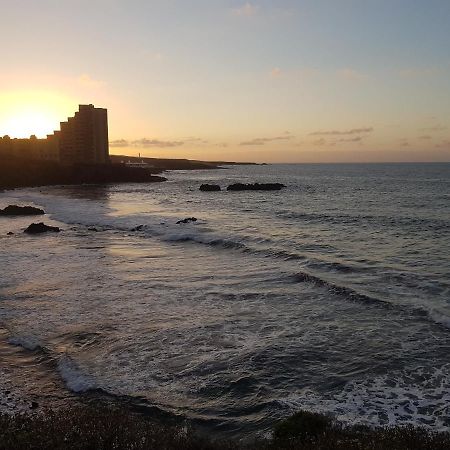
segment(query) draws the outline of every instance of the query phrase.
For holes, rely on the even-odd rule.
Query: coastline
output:
[[[83,394],[73,394],[74,399],[76,404],[80,402],[84,405],[85,400],[89,398],[96,400],[93,402],[86,402],[95,406],[95,401],[99,401],[97,400],[104,397],[101,392],[96,392],[94,389],[91,393]],[[17,352],[23,354],[22,356],[28,355],[27,356],[29,359],[33,353],[33,357],[40,357],[40,352],[35,350],[28,350],[24,351],[19,347],[13,347],[14,352],[10,347],[5,354]],[[22,395],[22,399],[23,401],[20,408],[24,411],[30,410],[32,413],[35,409],[29,408],[29,401],[35,401],[35,397],[31,397],[37,393],[33,392],[32,391],[30,396],[26,395]],[[25,368],[14,373],[12,377],[12,382],[9,378],[9,384],[15,385],[17,388],[17,392],[20,392],[20,383],[15,383],[14,380],[20,380],[20,376],[25,376],[26,372]],[[114,404],[119,408],[127,409],[127,400],[119,397],[115,398],[111,397],[108,402]],[[123,228],[119,226],[117,234],[119,239],[126,236],[129,236],[130,227],[128,225]],[[103,235],[91,233],[92,241],[96,241],[94,245],[98,247],[101,243],[99,241]],[[195,230],[200,231],[196,227],[192,227],[192,229],[185,227],[178,227],[180,228],[174,226],[174,228],[178,228],[181,232],[190,232]],[[73,229],[68,227],[70,226],[65,226],[68,235]],[[79,236],[77,233],[77,240],[80,236],[84,236],[82,233],[85,231],[80,229],[79,232],[80,232]],[[161,191],[170,186],[162,186],[156,190]],[[141,217],[140,221],[136,221],[136,223],[147,223]],[[46,398],[49,400],[54,399],[57,397],[51,395]],[[149,410],[149,404],[143,406],[143,409]],[[42,405],[47,404],[43,395]],[[60,384],[63,383],[61,379],[58,380],[59,386],[63,386]],[[48,408],[54,408],[50,402]],[[340,298],[339,301],[342,302],[345,298]],[[142,246],[143,242],[139,242],[139,246]],[[326,295],[330,298],[330,292]],[[20,368],[21,364],[15,364]],[[94,219],[97,220],[97,215],[95,215]],[[410,425],[413,427],[416,427],[416,425]],[[39,242],[35,239],[36,244]],[[147,264],[151,261],[147,260]],[[14,359],[17,355],[13,355]],[[36,408],[36,410],[40,410],[40,408]],[[174,224],[176,219],[173,219]],[[143,232],[142,235],[143,237],[145,232]],[[339,297],[344,297],[340,294]],[[6,345],[11,346],[11,343]],[[6,391],[10,388],[5,388]],[[62,387],[66,390],[65,386]],[[182,173],[180,176],[184,176]],[[200,214],[199,217],[203,217]],[[59,375],[56,375],[59,379]],[[12,244],[13,240],[10,241]],[[31,375],[29,378],[32,379]],[[39,399],[37,401],[39,404]],[[190,177],[192,174],[189,174]],[[306,282],[303,283],[306,285]],[[197,191],[193,191],[194,193]],[[419,426],[418,422],[417,426]],[[209,176],[209,174],[206,175]],[[47,406],[44,407],[47,408]]]

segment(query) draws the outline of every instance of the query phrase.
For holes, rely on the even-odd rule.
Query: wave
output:
[[[370,215],[352,215],[338,214],[334,215],[303,212],[295,212],[283,210],[275,213],[277,217],[284,219],[296,219],[311,223],[328,223],[338,225],[362,225],[368,223],[378,227],[398,227],[405,228],[405,227],[431,231],[450,231],[450,222],[442,219],[415,217],[398,217]]]
[[[333,294],[345,298],[346,300],[371,305],[376,305],[391,309],[395,309],[414,316],[417,318],[424,319],[446,328],[450,328],[450,316],[447,311],[441,311],[431,305],[427,305],[412,303],[396,303],[358,292],[350,287],[338,285],[332,282],[306,272],[300,272],[290,277],[296,283],[311,283],[319,287],[323,287]]]
[[[292,277],[295,283],[312,283],[317,286],[326,288],[332,293],[344,297],[348,300],[368,304],[380,304],[389,308],[393,307],[394,305],[387,301],[360,293],[349,287],[341,286],[325,280],[317,276],[304,272],[299,272]]]

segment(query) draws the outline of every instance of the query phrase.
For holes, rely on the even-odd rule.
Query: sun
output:
[[[60,122],[66,119],[68,115],[68,111],[73,111],[73,104],[68,99],[51,92],[10,92],[0,96],[0,136],[8,135],[12,138],[28,138],[32,135],[36,135],[39,138],[43,138],[52,133],[59,128]]]

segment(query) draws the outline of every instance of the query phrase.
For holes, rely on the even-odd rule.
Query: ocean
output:
[[[46,217],[0,218],[0,330],[4,348],[22,348],[21,355],[39,376],[13,371],[14,351],[0,363],[0,393],[7,392],[9,401],[1,401],[0,408],[11,408],[21,387],[61,400],[88,392],[107,395],[155,412],[184,417],[207,429],[230,436],[252,436],[267,433],[276,421],[302,409],[332,414],[344,422],[377,425],[410,423],[440,430],[450,427],[450,163],[434,164],[329,164],[230,166],[221,170],[167,172],[168,181],[163,183],[96,186],[43,187],[0,192],[0,208],[9,204],[36,205],[46,210]],[[288,187],[277,192],[199,192],[201,183],[231,184],[237,182],[282,182]],[[32,236],[21,233],[28,224],[41,221],[62,227],[63,232]],[[47,375],[63,381],[48,394]],[[197,217],[197,222],[176,224],[185,217]]]

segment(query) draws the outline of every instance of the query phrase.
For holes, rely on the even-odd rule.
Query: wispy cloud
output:
[[[232,9],[232,14],[236,16],[243,17],[248,17],[253,16],[257,14],[259,10],[259,6],[256,5],[248,2],[240,6]]]
[[[240,143],[241,146],[261,146],[271,142],[276,141],[290,140],[294,138],[294,136],[288,132],[285,132],[284,134],[280,136],[270,137],[259,137],[246,141]]]
[[[362,128],[358,128],[347,130],[330,130],[318,131],[310,133],[311,136],[337,136],[354,135],[373,132],[374,128],[372,127],[366,127]]]
[[[431,138],[431,136],[429,135],[422,135],[418,137],[418,139],[423,140],[430,140]]]
[[[109,143],[110,147],[115,147],[117,148],[126,147],[155,148],[167,148],[181,146],[186,143],[183,141],[172,141],[168,140],[168,141],[156,139],[151,139],[144,138],[140,139],[131,141],[123,139],[114,140]]]
[[[207,144],[210,142],[207,140],[202,138],[196,137],[187,137],[183,139],[183,142],[187,144],[191,143],[196,144]]]
[[[336,72],[338,77],[345,80],[352,81],[361,81],[368,78],[369,77],[365,74],[361,72],[354,69],[348,68],[342,68],[344,69],[340,69]]]
[[[435,145],[435,147],[440,148],[446,148],[450,149],[450,140],[444,140],[440,143]]]
[[[77,82],[84,87],[96,89],[97,88],[103,87],[105,84],[105,82],[100,80],[93,79],[92,77],[87,74],[82,74],[77,78]]]
[[[109,144],[110,147],[118,147],[116,148],[126,147],[130,146],[130,144],[127,140],[123,139],[117,139],[119,140],[110,141]]]
[[[283,73],[281,69],[277,67],[275,67],[269,72],[269,76],[272,78],[277,78],[281,77]]]
[[[365,136],[358,136],[354,137],[348,138],[343,138],[336,140],[336,143],[353,142],[359,142],[363,141],[364,137]]]
[[[421,128],[421,131],[432,132],[438,132],[442,131],[447,130],[447,127],[440,125],[436,125],[432,126]]]
[[[402,69],[398,71],[398,75],[402,78],[416,79],[421,78],[426,78],[434,76],[438,74],[439,74],[440,70],[439,69],[434,67],[429,67],[431,68],[408,68]]]
[[[147,148],[165,148],[176,147],[184,145],[184,141],[165,141],[156,139],[152,139],[142,138],[143,139],[136,140],[132,142],[133,146]]]

